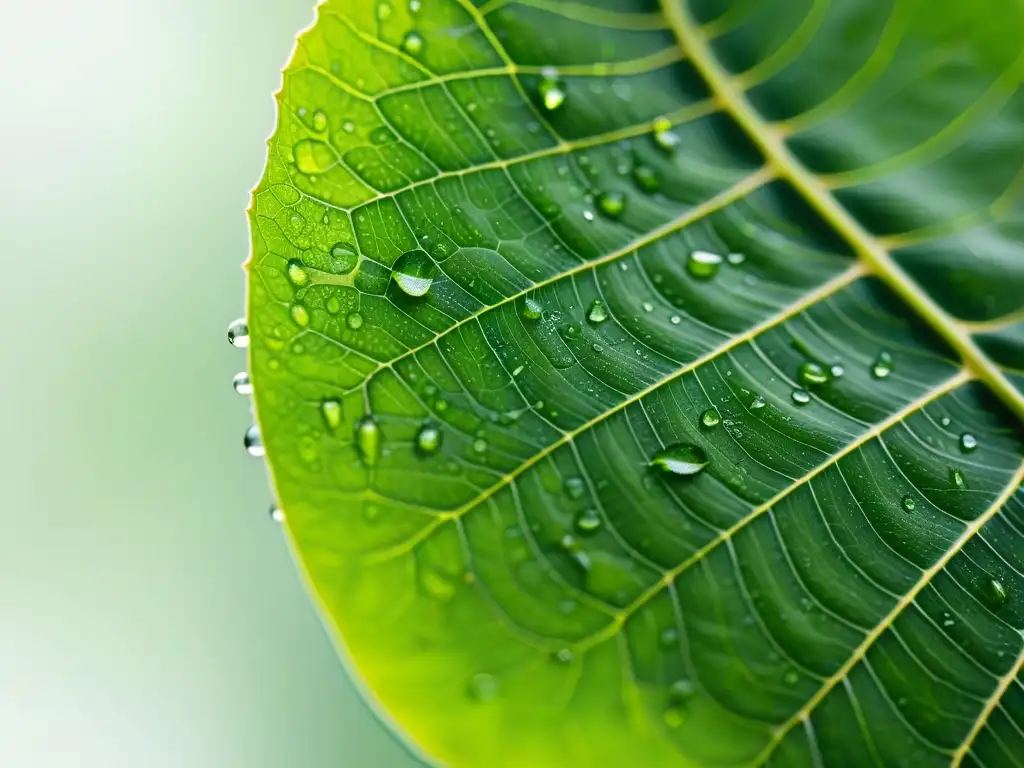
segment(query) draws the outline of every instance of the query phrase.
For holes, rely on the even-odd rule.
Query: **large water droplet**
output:
[[[347,327],[352,330],[359,330],[362,326],[364,321],[362,316],[358,311],[353,311],[346,316],[346,323]]]
[[[480,673],[473,676],[470,681],[469,688],[471,696],[479,702],[484,703],[494,700],[498,694],[500,686],[498,679],[493,675],[485,673]]]
[[[566,99],[567,95],[564,84],[561,80],[556,69],[552,68],[546,68],[542,71],[538,86],[538,93],[544,106],[548,111],[552,111],[562,106]]]
[[[380,428],[372,415],[367,415],[358,421],[355,427],[355,440],[357,449],[363,464],[367,467],[374,467],[380,454],[382,438]]]
[[[815,362],[811,361],[806,361],[801,366],[799,370],[798,377],[799,381],[805,386],[811,388],[826,384],[829,380],[829,375],[822,366]]]
[[[905,511],[914,511],[916,508],[916,501],[913,496],[908,494],[903,496],[901,500],[901,505]]]
[[[755,395],[750,404],[750,410],[759,410],[765,408],[767,404],[764,398],[759,395]]]
[[[443,437],[440,427],[432,422],[426,422],[421,427],[416,436],[416,447],[421,454],[428,455],[435,453],[440,447],[442,443]]]
[[[309,276],[302,262],[297,259],[290,259],[287,264],[286,271],[288,278],[292,284],[298,287],[305,286],[309,281]]]
[[[335,430],[340,426],[343,415],[343,409],[340,401],[333,399],[327,399],[322,402],[321,407],[321,412],[325,422],[331,430]]]
[[[715,276],[719,270],[722,260],[720,255],[705,251],[699,250],[694,250],[690,255],[687,264],[688,272],[694,277],[700,279],[709,279]]]
[[[350,243],[340,242],[333,245],[331,251],[332,267],[332,271],[338,274],[349,274],[354,269],[358,262],[358,254],[355,248]]]
[[[238,373],[233,377],[232,384],[235,392],[241,395],[247,396],[252,394],[253,390],[249,374],[243,371]]]
[[[1000,608],[1006,601],[1008,597],[1008,593],[1002,582],[997,579],[993,578],[988,581],[986,588],[986,592],[994,608]]]
[[[249,345],[250,338],[247,324],[244,318],[239,318],[230,324],[227,332],[229,343],[236,348],[243,348]]]
[[[881,351],[872,366],[872,376],[877,379],[883,379],[888,377],[893,371],[893,361],[889,352]]]
[[[301,327],[307,327],[310,321],[310,317],[307,309],[301,304],[294,304],[290,310],[290,314],[294,322]]]
[[[244,435],[243,443],[246,451],[252,456],[257,457],[265,456],[265,448],[262,442],[259,427],[254,424],[248,428]]]
[[[622,192],[616,191],[610,191],[599,194],[598,201],[599,208],[602,214],[609,218],[618,218],[624,211],[626,204],[626,197]]]
[[[392,275],[397,285],[407,294],[414,297],[419,297],[425,295],[432,285],[437,269],[431,257],[424,250],[418,249],[403,254],[397,259],[392,268]]]
[[[959,443],[961,452],[966,453],[971,453],[977,448],[978,442],[974,435],[965,432],[960,437]]]
[[[666,472],[677,475],[684,476],[694,475],[702,471],[707,465],[709,461],[704,451],[698,446],[690,444],[677,444],[662,450],[651,459],[650,464]]]
[[[701,425],[706,428],[713,428],[719,425],[721,418],[719,412],[714,408],[709,408],[703,412],[700,418]]]
[[[603,302],[596,298],[591,305],[587,317],[591,323],[598,324],[602,323],[608,319],[608,312]]]
[[[806,390],[797,388],[793,390],[791,394],[791,398],[794,404],[801,406],[808,404],[811,400],[811,396]]]
[[[402,45],[402,49],[409,54],[415,56],[422,52],[424,45],[424,39],[417,31],[409,31],[403,40]]]
[[[525,299],[522,314],[523,317],[530,320],[537,320],[541,318],[543,313],[543,310],[540,304],[534,299],[529,297]]]

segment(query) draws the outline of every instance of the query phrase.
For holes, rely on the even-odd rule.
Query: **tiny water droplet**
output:
[[[671,121],[664,117],[658,117],[653,123],[653,138],[656,145],[667,152],[674,152],[678,146],[680,141],[679,137],[672,129],[672,125]]]
[[[418,249],[403,253],[395,262],[392,269],[392,275],[397,285],[409,296],[420,297],[426,294],[432,285],[437,269],[431,257],[424,250]]]
[[[318,110],[314,114],[312,120],[312,126],[314,131],[321,132],[326,131],[327,125],[327,117],[323,111]]]
[[[585,485],[582,479],[578,477],[570,477],[565,480],[564,485],[564,489],[567,495],[572,499],[579,499],[583,497],[585,493]]]
[[[474,441],[472,445],[473,451],[479,454],[482,454],[486,452],[488,447],[486,440],[479,438]]]
[[[427,422],[421,427],[416,436],[416,446],[420,454],[429,455],[434,453],[441,447],[443,436],[439,426],[431,422]]]
[[[586,221],[590,222],[594,221],[595,217],[593,211],[589,210],[583,210],[583,216]]]
[[[974,435],[965,432],[960,437],[959,445],[962,453],[972,453],[977,447],[978,443],[976,438]]]
[[[722,258],[720,255],[705,251],[699,250],[691,252],[687,264],[688,272],[695,278],[704,280],[712,278],[716,275],[722,262]]]
[[[285,519],[284,511],[277,506],[272,504],[269,508],[269,515],[273,521],[279,523],[283,523]]]
[[[633,172],[633,178],[636,184],[644,191],[650,193],[656,192],[661,187],[661,180],[655,171],[647,166],[639,165],[634,167]]]
[[[1007,590],[1000,580],[993,578],[988,581],[986,588],[989,598],[995,608],[1002,606],[1006,602],[1008,595]]]
[[[485,703],[493,700],[497,697],[499,690],[499,681],[495,676],[485,673],[479,673],[474,675],[470,682],[470,693],[474,699],[481,703]]]
[[[682,443],[665,448],[654,456],[649,464],[667,473],[683,476],[695,475],[702,471],[708,464],[708,459],[704,451],[696,445]]]
[[[669,648],[675,645],[678,641],[678,631],[674,628],[669,628],[663,629],[659,636],[659,640],[662,647]]]
[[[672,315],[670,318],[670,322],[671,324],[676,325],[680,324],[681,320],[680,316],[676,315]]]
[[[966,488],[966,482],[964,474],[959,468],[952,468],[949,473],[950,481],[956,488],[961,490]]]
[[[298,287],[306,285],[309,281],[309,276],[302,262],[297,259],[290,259],[287,264],[286,270],[289,281],[294,285]]]
[[[321,407],[321,412],[325,422],[331,430],[335,430],[340,426],[343,415],[343,409],[340,401],[333,399],[323,400]]]
[[[420,11],[421,7],[421,0],[410,0],[408,6],[410,13],[415,15]]]
[[[355,440],[357,449],[363,464],[367,467],[374,467],[379,456],[381,447],[381,432],[378,424],[372,415],[366,415],[355,424]]]
[[[609,218],[618,218],[624,211],[626,204],[626,198],[624,194],[618,191],[611,191],[601,193],[598,198],[598,202],[599,208],[603,215]]]
[[[565,338],[570,340],[578,338],[581,332],[581,326],[577,323],[570,323],[564,327],[562,334]]]
[[[541,305],[534,299],[529,297],[525,299],[522,314],[523,317],[530,320],[536,320],[540,319],[543,313]]]
[[[883,379],[888,377],[893,371],[893,361],[889,352],[881,351],[872,366],[872,376],[877,379]]]
[[[262,442],[259,427],[254,424],[247,429],[244,435],[243,443],[245,448],[249,455],[256,457],[262,457],[265,453],[265,448]]]
[[[652,312],[655,306],[649,301],[644,301],[641,306],[645,312]]]
[[[589,508],[582,511],[575,519],[575,526],[578,531],[583,534],[593,533],[601,527],[602,521],[596,509]]]
[[[709,408],[703,412],[700,419],[702,426],[709,429],[718,426],[721,420],[719,412],[714,408]]]
[[[346,316],[346,323],[347,327],[352,330],[359,330],[363,324],[363,317],[359,312],[353,311]]]
[[[671,705],[666,708],[663,715],[664,721],[667,727],[671,729],[676,729],[682,726],[685,721],[686,713],[685,708],[678,705]]]
[[[940,425],[943,427],[948,427],[951,423],[951,419],[947,416],[940,417]]]
[[[742,264],[746,259],[745,253],[737,252],[731,252],[726,257],[729,264],[736,266]]]
[[[229,343],[236,348],[243,348],[249,345],[250,338],[247,324],[244,318],[239,318],[230,324],[227,332]]]
[[[828,374],[821,365],[812,361],[805,361],[801,366],[798,373],[798,380],[804,385],[809,388],[820,386],[827,383],[829,379]]]
[[[307,327],[310,321],[310,317],[307,309],[301,304],[294,304],[290,310],[290,314],[294,322],[301,327]]]
[[[830,366],[829,372],[833,378],[841,378],[845,373],[845,367],[841,364],[837,363]]]
[[[384,21],[390,17],[392,12],[391,5],[387,2],[380,2],[377,6],[376,11],[378,20]]]
[[[806,390],[797,388],[793,390],[791,394],[791,399],[796,405],[801,406],[808,404],[811,400],[811,396]]]
[[[799,682],[800,676],[798,672],[793,669],[788,669],[783,675],[783,682],[786,684],[791,686],[796,684]]]
[[[414,56],[422,52],[424,45],[424,39],[417,31],[410,31],[405,37],[402,43],[402,49],[407,53]]]
[[[556,651],[555,658],[559,663],[566,664],[570,664],[574,659],[574,654],[572,650],[568,648],[563,648]]]
[[[538,84],[538,93],[545,108],[549,111],[556,110],[564,104],[567,95],[564,85],[559,77],[557,70],[553,68],[545,68],[541,74],[541,78]]]
[[[753,399],[750,404],[750,410],[757,410],[762,409],[766,406],[766,402],[763,397],[759,395],[755,395]]]
[[[337,314],[340,310],[340,301],[337,296],[331,296],[327,301],[325,306],[328,313],[333,315]]]
[[[916,508],[916,500],[910,495],[906,495],[902,497],[901,504],[905,511],[914,511]]]
[[[356,127],[354,121],[348,120],[343,123],[342,127],[344,132],[350,134],[354,132]]]
[[[253,390],[249,374],[243,371],[238,373],[233,377],[232,384],[235,392],[241,395],[247,396],[252,394]]]
[[[602,323],[608,319],[608,312],[603,302],[596,298],[591,305],[587,315],[588,319],[591,323],[598,324]]]

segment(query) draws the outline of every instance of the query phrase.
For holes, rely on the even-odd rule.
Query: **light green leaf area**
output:
[[[429,758],[454,767],[1024,765],[1024,504],[1021,425],[1024,414],[1024,5],[1012,0],[607,0],[332,0],[322,5],[286,68],[267,168],[251,204],[253,251],[248,267],[251,381],[268,461],[297,558],[339,644],[387,717]]]

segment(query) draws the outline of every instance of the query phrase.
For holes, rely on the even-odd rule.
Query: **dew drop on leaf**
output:
[[[327,300],[325,306],[328,313],[335,315],[341,310],[340,301],[337,296],[330,296]]]
[[[943,427],[948,427],[951,423],[951,419],[947,416],[940,417],[940,425]]]
[[[332,267],[332,271],[338,274],[349,274],[356,266],[358,262],[358,254],[355,248],[350,243],[340,242],[333,245],[331,251]]]
[[[436,452],[441,446],[443,437],[439,426],[431,422],[427,422],[421,426],[416,436],[416,446],[419,452],[424,455],[430,455]]]
[[[656,192],[661,187],[661,180],[655,171],[647,166],[639,165],[634,167],[632,176],[635,182],[643,191],[650,193]]]
[[[323,111],[317,110],[314,114],[312,120],[312,129],[318,132],[322,132],[326,130],[327,126],[327,117]]]
[[[294,322],[301,327],[307,327],[310,321],[310,317],[307,309],[301,304],[293,304],[290,310],[290,314]]]
[[[561,648],[554,655],[555,660],[562,664],[571,664],[575,657],[573,651],[569,648]]]
[[[721,420],[719,412],[714,408],[709,408],[702,413],[700,420],[702,426],[709,429],[718,426]]]
[[[254,424],[247,429],[244,435],[243,444],[248,454],[255,457],[262,457],[265,453],[265,448],[262,442],[259,427]]]
[[[962,453],[972,453],[977,447],[978,443],[976,437],[972,434],[964,432],[960,437],[959,445]]]
[[[327,399],[322,402],[321,407],[321,412],[327,426],[332,430],[337,429],[341,424],[343,413],[343,409],[340,401],[333,399]]]
[[[419,33],[414,30],[407,33],[402,43],[402,49],[407,53],[414,56],[422,52],[424,45],[424,39]]]
[[[809,388],[819,386],[827,383],[829,379],[828,374],[822,366],[815,362],[811,361],[805,361],[801,366],[799,370],[798,377],[800,383]]]
[[[275,522],[279,523],[283,523],[285,519],[284,511],[277,506],[272,504],[269,508],[269,515],[271,519]]]
[[[680,324],[681,320],[680,316],[676,315],[671,315],[670,320],[671,324],[676,325]]]
[[[391,16],[392,10],[390,3],[386,2],[381,2],[377,4],[376,12],[378,20],[383,21],[387,19]]]
[[[722,262],[722,258],[720,255],[701,250],[695,250],[690,253],[687,264],[688,271],[693,277],[704,280],[713,278],[717,273]]]
[[[674,152],[678,146],[680,140],[678,136],[672,129],[672,125],[671,121],[664,117],[659,117],[653,121],[653,138],[656,145],[667,152]]]
[[[363,317],[359,312],[353,311],[346,316],[346,323],[347,327],[352,330],[359,330],[363,324]]]
[[[792,402],[799,406],[802,406],[810,403],[811,399],[810,393],[803,389],[797,388],[792,391],[791,396]]]
[[[676,645],[678,641],[678,631],[674,628],[669,627],[661,631],[659,637],[659,641],[662,647],[670,648]]]
[[[392,268],[392,275],[399,288],[409,296],[418,297],[425,295],[431,287],[437,270],[433,261],[427,253],[419,248],[402,254],[395,262]]]
[[[602,323],[608,319],[608,315],[607,310],[603,302],[599,299],[595,299],[589,309],[587,317],[590,322],[594,324],[598,324]]]
[[[563,329],[562,333],[565,338],[570,340],[578,338],[581,332],[581,326],[577,323],[570,323]]]
[[[421,7],[421,0],[410,0],[408,6],[410,14],[416,15],[420,11]]]
[[[493,675],[485,673],[479,673],[474,675],[470,682],[469,688],[471,696],[477,701],[483,703],[492,701],[497,697],[500,687],[498,679]]]
[[[538,84],[538,93],[545,108],[549,111],[554,111],[563,105],[567,96],[564,84],[559,77],[557,70],[553,68],[545,68],[541,74],[541,78]]]
[[[800,674],[794,669],[788,669],[783,675],[783,682],[787,685],[794,686],[800,681]]]
[[[841,364],[837,363],[830,366],[829,371],[830,375],[835,379],[840,378],[845,374],[845,367]]]
[[[286,269],[287,276],[290,282],[297,287],[305,286],[309,281],[309,275],[301,261],[297,259],[292,259],[288,261]]]
[[[595,532],[601,527],[602,523],[601,519],[596,509],[589,508],[582,511],[575,519],[575,528],[582,534],[587,534]]]
[[[237,348],[244,348],[248,346],[250,341],[248,327],[244,318],[239,318],[231,323],[227,329],[228,340],[231,345]]]
[[[585,493],[585,485],[582,479],[578,477],[570,477],[564,481],[564,489],[567,495],[572,499],[579,499],[583,497]]]
[[[478,454],[482,454],[486,452],[488,447],[486,440],[479,438],[473,442],[472,447],[473,451]]]
[[[369,468],[375,465],[379,456],[381,448],[381,429],[372,415],[366,415],[355,424],[355,441],[358,453],[364,465]]]
[[[234,391],[240,395],[252,395],[253,389],[249,374],[243,371],[238,373],[233,377],[232,384]]]
[[[743,263],[746,259],[745,253],[737,252],[731,252],[726,257],[729,264],[737,266]]]
[[[626,198],[624,194],[618,191],[611,191],[602,193],[598,197],[598,205],[600,210],[603,215],[609,218],[618,218],[624,211],[626,204]]]
[[[759,395],[755,395],[750,404],[750,410],[758,410],[762,409],[766,406],[766,402],[763,397]]]
[[[888,377],[893,371],[893,361],[890,353],[882,350],[877,357],[872,366],[871,372],[873,377],[877,379],[883,379]]]
[[[541,305],[534,299],[529,297],[525,299],[522,314],[523,317],[529,320],[536,320],[540,319],[543,313]]]
[[[901,500],[901,504],[902,508],[906,511],[914,511],[916,508],[916,502],[914,498],[910,495],[904,495]]]
[[[698,446],[692,444],[680,443],[666,448],[659,452],[651,459],[650,464],[667,473],[683,476],[688,476],[697,474],[703,470],[709,462],[705,452]]]
[[[959,468],[952,468],[949,473],[950,481],[952,485],[958,489],[966,489],[966,482],[964,474]]]
[[[1008,595],[1007,590],[1000,580],[993,578],[988,581],[986,587],[986,591],[989,599],[995,608],[999,608],[1006,602]]]

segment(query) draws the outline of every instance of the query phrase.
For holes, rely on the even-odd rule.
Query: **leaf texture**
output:
[[[259,427],[293,547],[330,627],[382,709],[427,756],[450,766],[1024,765],[1024,247],[1024,53],[1024,6],[1014,0],[977,4],[940,0],[664,0],[328,1],[299,41],[286,71],[265,175],[253,196],[248,274],[251,372]]]

